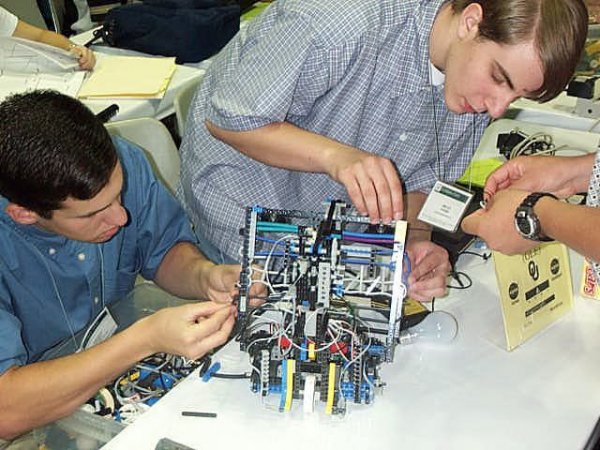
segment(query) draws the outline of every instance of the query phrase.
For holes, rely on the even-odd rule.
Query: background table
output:
[[[567,96],[564,91],[556,98],[546,103],[539,103],[525,99],[520,99],[512,103],[504,115],[504,117],[538,124],[583,131],[593,131],[600,134],[600,117],[583,117],[576,114],[575,109],[577,100],[575,97]]]
[[[98,113],[110,105],[115,104],[119,105],[119,113],[111,120],[120,120],[144,117],[153,117],[160,120],[174,113],[174,109],[173,102],[179,88],[192,81],[201,77],[205,70],[200,64],[195,66],[177,65],[176,69],[164,95],[162,99],[118,99],[120,98],[96,100],[98,99],[84,99],[83,101],[94,113]],[[130,50],[121,49],[102,45],[94,45],[92,48],[96,54],[98,60],[109,55],[132,56],[141,56],[150,57],[150,55]],[[83,45],[91,39],[93,30],[87,31],[71,38],[71,40],[81,45]]]
[[[114,103],[118,104],[120,108],[119,114],[112,119],[118,120],[142,117],[154,117],[160,120],[174,113],[173,102],[179,88],[188,83],[201,77],[212,62],[210,58],[196,63],[187,63],[183,65],[177,65],[177,69],[162,100],[87,100],[83,101],[93,112],[97,113]],[[248,5],[252,2],[240,2],[245,11],[241,16],[240,23],[240,29],[246,27],[251,20],[263,12],[270,2],[259,2]],[[101,57],[107,55],[142,56],[153,56],[144,53],[102,45],[92,45],[92,49]],[[92,39],[94,29],[70,38],[77,44],[83,45]]]

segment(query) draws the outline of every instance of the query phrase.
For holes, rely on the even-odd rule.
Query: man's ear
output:
[[[473,38],[478,36],[479,30],[479,25],[483,19],[483,10],[480,4],[474,1],[464,8],[460,15],[458,29],[458,36],[463,39],[469,37]]]
[[[6,206],[5,211],[12,219],[14,221],[20,224],[27,225],[31,225],[36,223],[40,220],[38,214],[26,208],[21,206],[14,203],[10,203]]]

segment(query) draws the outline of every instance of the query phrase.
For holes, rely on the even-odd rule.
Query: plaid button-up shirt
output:
[[[322,202],[328,198],[349,199],[344,187],[324,174],[291,171],[272,167],[253,160],[210,135],[203,122],[208,119],[219,127],[238,131],[254,129],[275,122],[283,121],[392,160],[396,165],[408,191],[428,191],[437,179],[453,180],[459,177],[469,161],[489,119],[487,115],[453,114],[444,106],[443,85],[433,87],[430,81],[429,38],[434,19],[443,2],[438,0],[278,0],[237,35],[216,57],[206,74],[193,102],[181,150],[182,174],[179,196],[192,220],[203,236],[232,259],[237,259],[241,240],[238,230],[243,226],[244,206],[259,205],[272,208],[320,210]]]

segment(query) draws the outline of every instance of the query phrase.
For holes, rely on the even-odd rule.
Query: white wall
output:
[[[37,5],[36,0],[0,0],[0,6],[2,6],[16,15],[22,20],[26,22],[41,28],[47,28]]]

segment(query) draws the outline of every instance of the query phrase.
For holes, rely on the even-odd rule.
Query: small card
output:
[[[473,197],[473,193],[451,184],[437,181],[428,196],[418,216],[418,219],[435,227],[451,232],[456,231],[470,202]]]
[[[584,259],[583,270],[581,282],[580,291],[581,295],[587,298],[595,299],[596,300],[600,300],[600,286],[597,282],[593,269],[591,265],[588,261]]]
[[[566,247],[562,244],[555,242],[541,245],[521,255],[508,256],[494,251],[493,256],[500,295],[508,351],[513,349],[570,311],[573,306],[573,296],[568,255]]]
[[[114,334],[118,327],[116,322],[112,316],[109,310],[105,307],[98,315],[86,331],[81,343],[80,349],[84,350],[89,348],[102,342],[110,337]]]

